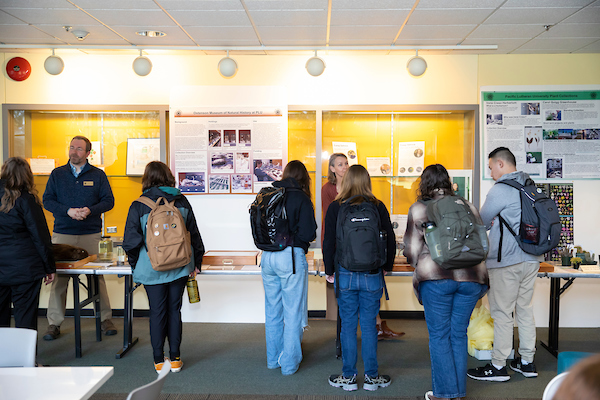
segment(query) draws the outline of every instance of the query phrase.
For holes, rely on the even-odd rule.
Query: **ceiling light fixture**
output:
[[[235,76],[237,72],[238,68],[237,64],[235,60],[229,57],[229,50],[227,50],[227,56],[219,61],[218,66],[219,73],[225,78],[231,78]]]
[[[325,63],[321,58],[317,57],[317,50],[315,50],[315,54],[314,57],[309,58],[305,66],[306,69],[308,73],[312,76],[316,77],[321,75],[324,71],[326,67]]]
[[[85,40],[90,33],[87,31],[79,29],[75,30],[72,30],[71,33],[76,37],[78,41],[82,41]]]
[[[52,55],[47,58],[44,63],[44,68],[49,74],[54,75],[58,75],[63,72],[64,66],[64,62],[59,56],[55,56],[54,49],[52,49]]]
[[[150,60],[146,57],[142,55],[142,50],[140,50],[140,56],[135,59],[132,66],[135,73],[140,76],[146,76],[151,72],[152,68],[152,64]]]
[[[415,57],[412,57],[408,62],[406,67],[409,73],[413,76],[418,77],[424,74],[427,68],[427,63],[423,58],[418,56],[418,50],[417,48]]]
[[[145,31],[140,31],[136,32],[137,35],[149,37],[163,37],[167,35],[165,32],[159,31],[143,30]]]

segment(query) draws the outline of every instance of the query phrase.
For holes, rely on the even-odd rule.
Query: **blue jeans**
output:
[[[265,294],[265,330],[267,357],[267,368],[274,369],[281,366],[282,375],[290,375],[296,372],[302,359],[301,343],[303,335],[303,330],[307,325],[308,320],[307,303],[308,277],[308,266],[303,248],[293,248],[294,254],[296,273],[293,275],[291,246],[282,251],[278,252],[263,251],[261,261],[263,283]]]
[[[337,298],[342,326],[340,336],[342,349],[343,373],[344,377],[350,377],[357,374],[356,364],[357,360],[357,324],[360,316],[362,356],[365,372],[368,376],[378,376],[377,351],[377,338],[376,317],[379,312],[381,297],[383,293],[383,273],[371,274],[360,272],[351,272],[338,265],[339,275],[335,282],[339,287],[339,293]]]
[[[478,300],[487,291],[487,286],[474,282],[458,282],[447,279],[421,282],[419,288],[425,312],[425,317],[429,335],[429,346],[431,363],[433,395],[437,397],[448,398],[466,397],[467,367],[467,329],[472,312]]]

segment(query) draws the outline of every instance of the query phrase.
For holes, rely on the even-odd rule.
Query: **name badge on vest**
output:
[[[83,186],[94,186],[94,182],[92,181],[83,181]]]

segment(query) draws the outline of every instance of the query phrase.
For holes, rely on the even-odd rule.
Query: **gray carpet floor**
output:
[[[185,323],[181,349],[184,366],[181,372],[170,374],[166,381],[161,399],[174,400],[332,400],[373,398],[392,399],[422,399],[425,392],[431,389],[431,378],[427,330],[424,320],[387,320],[392,329],[405,331],[406,335],[402,339],[379,342],[378,357],[380,373],[391,375],[392,384],[375,392],[358,391],[347,393],[328,384],[327,377],[331,374],[341,373],[341,361],[335,358],[335,321],[310,320],[310,327],[305,333],[303,343],[304,359],[297,373],[291,376],[282,376],[279,370],[266,369],[264,330],[263,324],[225,324]],[[139,337],[139,342],[121,359],[116,359],[115,354],[122,346],[122,319],[113,319],[120,333],[115,336],[104,336],[101,342],[95,342],[94,319],[82,319],[83,358],[75,359],[73,319],[68,317],[61,328],[61,336],[53,341],[38,340],[38,363],[51,366],[113,365],[115,373],[99,390],[91,400],[106,400],[125,399],[130,391],[155,379],[147,318],[134,318],[134,336]],[[541,399],[544,388],[556,374],[557,360],[539,345],[535,360],[540,377],[526,380],[521,374],[511,372],[511,380],[503,383],[480,382],[469,379],[467,389],[468,399]],[[600,352],[600,328],[561,328],[560,333],[560,350]],[[485,362],[469,357],[469,367],[484,366]],[[539,328],[538,339],[547,340],[547,329]],[[39,329],[42,333],[47,325],[46,319],[40,318]],[[363,368],[359,358],[359,372]]]

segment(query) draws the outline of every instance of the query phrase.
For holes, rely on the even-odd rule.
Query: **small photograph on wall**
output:
[[[563,176],[563,160],[560,158],[549,158],[546,162],[546,166],[547,178],[562,178]]]
[[[179,188],[182,193],[206,193],[205,178],[205,172],[178,172],[178,182]]]
[[[526,152],[526,163],[529,164],[541,164],[542,162],[542,152]]]
[[[211,154],[211,173],[217,172],[222,173],[234,173],[233,164],[233,158],[234,152],[216,152]]]
[[[251,130],[239,130],[239,137],[238,142],[240,146],[244,146],[249,147],[251,146]]]
[[[281,179],[283,169],[282,168],[282,159],[254,159],[254,174],[255,180],[261,182],[276,181]]]
[[[524,142],[525,151],[530,152],[541,152],[543,149],[543,130],[541,126],[524,126],[524,132],[525,144]]]
[[[240,173],[250,173],[250,153],[248,152],[237,152],[235,158],[235,172]]]
[[[600,138],[600,129],[585,129],[584,132],[584,136],[585,140],[599,140]]]
[[[486,114],[486,125],[503,125],[503,115],[501,114]]]
[[[235,147],[236,145],[236,130],[224,130],[223,133],[223,146],[226,147]]]
[[[209,177],[209,193],[230,193],[230,175],[226,175],[210,174]]]
[[[213,148],[222,147],[222,142],[221,133],[223,133],[219,130],[209,130],[209,142],[208,146]]]
[[[252,193],[252,174],[232,174],[231,177],[231,193]]]
[[[534,103],[521,103],[521,115],[540,115],[540,104],[541,103],[538,102]]]
[[[562,119],[562,110],[545,110],[545,120],[548,121],[561,121]]]

